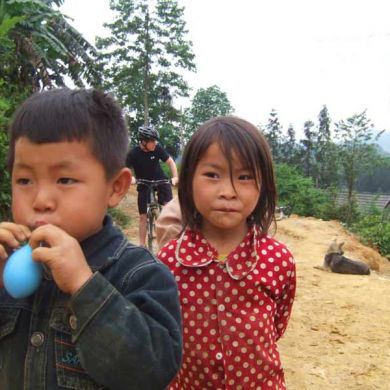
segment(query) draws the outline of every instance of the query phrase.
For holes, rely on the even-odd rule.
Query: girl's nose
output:
[[[236,197],[236,191],[232,182],[229,177],[229,179],[221,180],[220,197],[222,197],[228,199]]]
[[[53,210],[55,203],[53,195],[49,188],[45,187],[43,188],[39,188],[36,193],[36,195],[33,201],[33,206],[34,210],[42,212],[45,212]]]

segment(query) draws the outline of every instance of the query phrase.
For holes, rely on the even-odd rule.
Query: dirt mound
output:
[[[297,294],[290,323],[285,335],[279,342],[282,358],[286,373],[287,386],[289,390],[319,390],[323,389],[342,390],[354,390],[389,389],[390,365],[390,307],[388,298],[390,294],[390,262],[374,250],[363,245],[337,221],[323,221],[312,218],[302,218],[293,216],[278,223],[276,237],[290,248],[296,260],[297,266]],[[347,257],[367,262],[373,271],[370,276],[336,274],[314,268],[321,265],[329,243],[335,238],[345,242],[344,250]]]
[[[388,273],[390,262],[373,249],[363,245],[354,235],[346,230],[340,222],[336,221],[324,221],[309,217],[305,218],[292,215],[293,216],[278,223],[276,235],[280,240],[286,242],[290,241],[298,247],[294,253],[295,257],[302,251],[310,247],[318,258],[318,265],[322,264],[323,258],[330,243],[334,239],[345,242],[343,249],[347,257],[365,262],[369,265],[371,269],[383,273]],[[300,240],[296,244],[295,240]],[[311,254],[307,254],[311,259]]]
[[[287,331],[279,342],[282,361],[286,373],[287,389],[292,390],[360,390],[389,389],[390,367],[390,262],[381,256],[374,250],[363,245],[337,221],[323,221],[312,218],[303,218],[293,216],[277,223],[276,238],[286,244],[294,255],[297,265],[297,293],[292,315]],[[344,248],[346,257],[366,262],[373,271],[370,276],[337,274],[320,270],[315,266],[321,266],[329,243],[335,238],[345,242]],[[133,224],[126,232],[132,242],[138,243],[138,214],[136,208],[135,191],[133,187],[120,207],[133,217]]]

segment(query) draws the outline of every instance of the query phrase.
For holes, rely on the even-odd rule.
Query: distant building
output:
[[[369,207],[374,204],[378,209],[382,210],[386,209],[390,209],[390,194],[378,194],[366,192],[355,192],[354,196],[360,208],[365,209]],[[337,203],[340,205],[347,203],[348,196],[348,192],[340,192],[337,197]]]

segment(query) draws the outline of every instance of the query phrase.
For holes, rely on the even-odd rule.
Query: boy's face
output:
[[[102,222],[108,206],[113,206],[113,180],[107,180],[103,166],[93,155],[87,142],[71,141],[39,144],[33,143],[23,136],[15,142],[15,157],[12,175],[12,212],[15,223],[26,225],[32,230],[41,225],[49,223],[58,226],[79,241],[81,241],[102,229]]]

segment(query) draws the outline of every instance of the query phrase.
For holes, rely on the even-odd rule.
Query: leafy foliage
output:
[[[189,110],[186,114],[186,119],[187,125],[185,133],[186,139],[189,139],[192,134],[201,124],[210,119],[217,116],[222,116],[231,114],[234,110],[228,98],[226,93],[221,90],[216,84],[207,88],[202,88],[198,89],[191,102],[191,106]]]
[[[357,181],[356,188],[358,191],[369,192],[375,192],[390,193],[390,174],[389,176],[390,168],[390,158],[386,157],[382,158],[383,166],[375,167],[371,170],[365,172],[361,172],[359,176]]]
[[[272,151],[273,158],[275,162],[279,163],[283,161],[283,149],[284,139],[282,131],[282,127],[279,121],[278,115],[276,110],[272,109],[265,129],[264,130],[264,134],[266,137],[269,145]]]
[[[99,74],[95,64],[96,51],[68,22],[65,16],[52,7],[62,5],[63,0],[0,0],[0,22],[7,31],[7,52],[0,52],[2,63],[0,70],[0,78],[12,85],[16,91],[29,89],[30,93],[45,87],[65,85],[64,76],[68,75],[77,86],[84,86],[82,79],[93,85],[99,83]]]
[[[187,97],[189,92],[189,87],[179,71],[183,69],[190,71],[195,70],[194,57],[192,50],[192,43],[185,38],[187,32],[183,18],[184,9],[178,6],[177,1],[171,0],[157,0],[155,8],[148,2],[140,0],[110,0],[110,8],[117,13],[114,21],[104,25],[112,32],[108,38],[97,38],[97,47],[101,50],[100,61],[104,69],[104,86],[115,94],[131,119],[129,123],[132,132],[136,131],[141,124],[146,124],[150,122],[159,127],[165,122],[173,123],[180,121],[180,112],[173,107],[172,100],[177,97]]]
[[[314,125],[312,121],[309,120],[304,122],[304,132],[305,138],[301,140],[303,147],[303,161],[302,161],[305,174],[307,176],[316,177],[315,154],[315,133],[313,129]]]
[[[314,216],[320,218],[328,219],[329,211],[332,207],[332,201],[330,195],[314,186],[313,180],[300,174],[297,169],[286,164],[278,164],[275,168],[279,200],[278,200],[279,204],[285,206],[293,213],[304,216]]]
[[[337,156],[337,149],[331,138],[331,132],[330,127],[331,121],[327,107],[324,105],[318,116],[318,126],[316,134],[315,145],[316,177],[315,176],[316,185],[321,188],[326,188],[337,184],[337,175],[338,169],[337,165],[338,161]]]
[[[381,133],[375,135],[372,123],[367,117],[365,110],[362,113],[354,115],[346,120],[342,120],[336,124],[336,138],[338,141],[339,157],[343,171],[344,180],[347,188],[349,200],[351,200],[354,188],[358,179],[360,172],[364,171],[380,160],[380,158],[373,144],[368,142],[378,139]]]
[[[383,212],[375,207],[371,207],[369,211],[358,220],[352,224],[351,228],[360,238],[366,244],[376,248],[385,256],[390,260],[390,210]]]
[[[11,216],[10,214],[11,199],[10,176],[7,169],[6,164],[7,148],[8,142],[7,135],[4,131],[0,131],[0,189],[1,187],[0,196],[0,220],[9,220]]]

